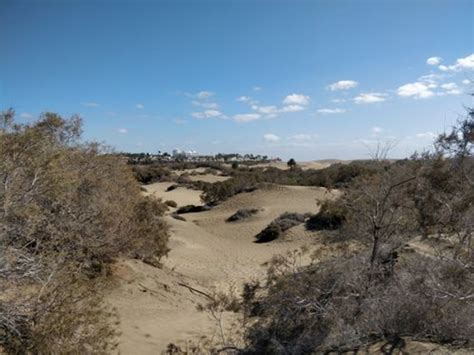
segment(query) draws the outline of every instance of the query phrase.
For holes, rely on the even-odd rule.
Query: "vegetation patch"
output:
[[[175,208],[178,206],[176,201],[172,200],[167,200],[163,203],[166,205],[170,207]]]
[[[212,208],[206,205],[198,205],[200,206],[192,205],[193,204],[189,205],[183,206],[177,209],[176,213],[178,214],[193,213],[207,211],[211,209]]]
[[[312,216],[306,221],[305,225],[307,230],[313,231],[324,230],[335,230],[341,228],[346,218],[345,215],[346,212],[342,206],[336,202],[332,201],[327,201],[322,204],[320,209],[318,213]]]
[[[309,216],[309,214],[305,214],[285,212],[273,221],[264,229],[260,233],[256,235],[256,243],[264,243],[272,241],[281,237],[285,231],[291,228],[300,224],[304,223]]]
[[[259,212],[259,209],[253,208],[251,209],[241,209],[229,217],[227,218],[226,222],[234,222],[249,218]]]

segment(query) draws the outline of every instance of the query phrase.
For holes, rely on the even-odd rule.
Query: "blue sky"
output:
[[[365,158],[377,142],[394,142],[391,156],[402,157],[430,145],[434,135],[448,127],[464,113],[463,105],[472,105],[472,99],[466,94],[474,89],[474,2],[470,0],[384,0],[280,1],[246,0],[92,1],[0,0],[0,109],[14,107],[21,121],[30,121],[45,111],[54,111],[67,116],[77,112],[84,118],[86,139],[103,141],[119,150],[155,152],[177,148],[205,153],[229,152],[258,153],[301,160]]]

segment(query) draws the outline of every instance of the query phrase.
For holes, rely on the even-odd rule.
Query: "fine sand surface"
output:
[[[201,335],[215,336],[217,329],[213,320],[206,313],[196,311],[197,304],[206,302],[206,297],[192,289],[210,293],[214,290],[228,290],[232,287],[239,289],[245,281],[264,278],[266,268],[261,265],[268,261],[276,254],[281,254],[309,244],[317,238],[317,234],[308,232],[301,226],[290,228],[285,239],[263,244],[254,244],[254,236],[283,212],[317,212],[317,201],[335,197],[336,193],[321,188],[267,185],[255,191],[237,195],[209,211],[182,215],[187,221],[176,220],[169,215],[165,217],[171,227],[170,252],[168,257],[163,260],[164,267],[159,269],[135,260],[122,260],[115,265],[113,286],[109,298],[111,304],[117,309],[120,319],[122,332],[119,349],[121,354],[158,354],[171,342],[181,344],[190,339],[197,341]],[[181,188],[165,193],[169,183],[158,183],[147,186],[147,193],[165,200],[173,199],[180,205],[199,204],[199,191]],[[224,222],[227,218],[241,208],[260,208],[260,212],[247,220],[231,223]],[[230,319],[223,326],[230,327]]]

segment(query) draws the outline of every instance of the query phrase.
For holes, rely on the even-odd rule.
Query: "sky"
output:
[[[465,115],[465,107],[473,105],[473,99],[468,94],[474,90],[474,0],[286,0],[165,0],[161,1],[65,0],[0,0],[0,110],[14,108],[20,122],[32,122],[43,112],[56,112],[66,117],[77,113],[84,119],[84,139],[105,142],[119,151],[154,153],[179,149],[202,153],[250,153],[302,160],[367,158],[378,144],[391,144],[390,157],[400,158],[430,147],[434,137]]]

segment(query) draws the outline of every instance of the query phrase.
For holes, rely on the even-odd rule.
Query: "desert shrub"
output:
[[[172,191],[179,187],[179,185],[175,184],[171,185],[166,189],[166,192]]]
[[[258,292],[253,291],[244,298],[243,310],[258,310],[258,317],[248,314],[254,320],[247,329],[245,353],[316,353],[349,351],[378,340],[393,341],[407,336],[415,339],[443,343],[457,340],[473,341],[473,326],[470,320],[474,314],[474,301],[461,296],[468,294],[473,281],[473,275],[452,262],[442,262],[419,256],[402,259],[396,269],[392,268],[390,273],[382,272],[380,278],[368,280],[367,276],[367,261],[359,256],[348,258],[339,258],[307,267],[283,267],[294,263],[283,260],[276,261],[271,265],[278,273],[270,272],[268,280]],[[440,297],[448,288],[450,294]],[[379,265],[381,271],[387,267]]]
[[[237,194],[245,192],[250,192],[256,190],[257,188],[255,180],[251,175],[245,176],[233,177],[225,181],[218,182],[210,184],[200,184],[203,191],[202,200],[206,203],[210,205],[215,205]]]
[[[272,241],[281,237],[284,232],[291,228],[300,224],[304,223],[306,218],[309,217],[309,214],[305,214],[285,212],[273,221],[255,237],[257,243],[264,243]]]
[[[177,209],[176,213],[178,214],[193,213],[207,211],[211,208],[210,207],[206,205],[198,205],[200,206],[192,205],[185,205],[187,206],[183,206]]]
[[[167,200],[163,203],[166,203],[164,204],[170,207],[175,208],[178,206],[176,202],[177,201],[171,200]]]
[[[135,178],[142,184],[148,184],[156,182],[160,182],[173,181],[177,178],[168,168],[162,166],[154,165],[133,165],[132,168]]]
[[[241,209],[239,210],[229,217],[228,217],[226,221],[229,222],[233,222],[249,218],[259,212],[259,209],[253,208],[251,209]]]
[[[256,240],[255,242],[258,243],[266,243],[277,239],[280,238],[283,232],[279,226],[277,225],[273,225],[271,224],[264,229],[255,236]]]
[[[171,218],[172,217],[175,219],[182,221],[186,221],[186,219],[182,216],[178,214],[175,212],[171,214]]]
[[[0,288],[28,297],[32,293],[31,298],[4,297],[0,302],[1,333],[0,344],[9,351],[25,353],[85,352],[102,352],[111,344],[112,324],[107,325],[108,313],[102,310],[100,294],[88,291],[87,285],[106,273],[108,264],[120,256],[132,256],[156,264],[167,253],[168,229],[162,218],[165,207],[160,202],[143,196],[131,170],[121,158],[111,154],[96,144],[84,144],[80,143],[81,121],[77,116],[67,121],[56,114],[46,113],[35,123],[22,125],[14,123],[14,112],[8,111],[0,115],[0,192]]]
[[[185,174],[180,175],[176,180],[177,183],[183,185],[185,185],[192,182],[192,181],[189,174],[185,173]]]
[[[305,225],[308,230],[316,231],[319,230],[335,230],[341,227],[345,220],[345,212],[344,208],[340,203],[332,201],[326,201],[322,203],[322,204],[318,213],[312,216],[306,221]]]

